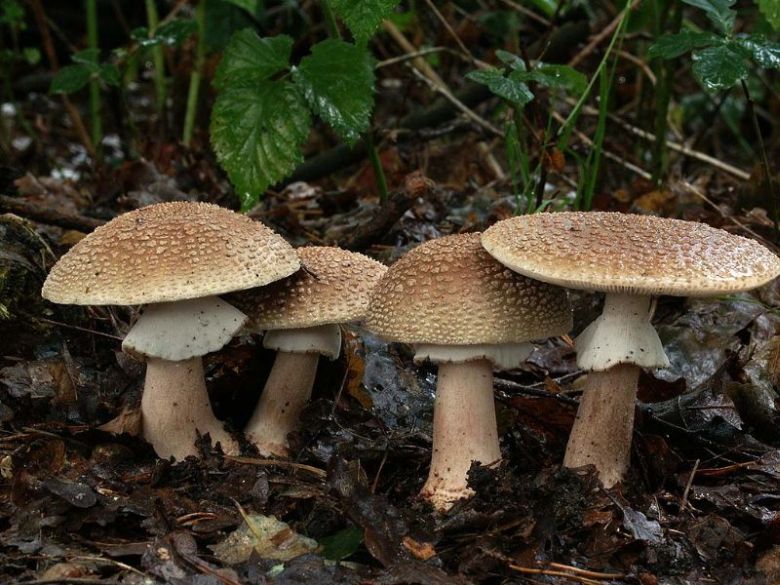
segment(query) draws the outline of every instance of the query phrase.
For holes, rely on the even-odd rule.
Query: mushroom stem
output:
[[[288,455],[288,446],[287,435],[298,428],[300,413],[310,399],[317,369],[319,353],[298,353],[278,351],[273,366],[258,404],[245,430],[245,434],[264,456],[273,455],[284,457]]]
[[[564,467],[575,468],[590,464],[595,466],[602,484],[609,489],[622,479],[629,466],[638,378],[640,371],[640,367],[630,364],[621,364],[602,372],[589,372],[574,424],[568,443],[564,459]]]
[[[145,385],[141,403],[143,437],[151,443],[156,453],[163,458],[175,457],[179,461],[190,455],[199,455],[195,446],[198,432],[202,435],[208,433],[213,445],[220,443],[224,454],[239,454],[238,444],[223,428],[222,424],[213,414],[206,387],[201,356],[179,361],[171,361],[150,357],[146,361]]]
[[[491,361],[480,359],[463,363],[439,363],[434,415],[432,460],[428,478],[421,492],[421,496],[427,499],[440,511],[446,511],[459,499],[473,495],[473,491],[467,487],[467,473],[473,461],[478,461],[485,466],[500,461],[501,456],[497,432],[493,390],[493,373]]]

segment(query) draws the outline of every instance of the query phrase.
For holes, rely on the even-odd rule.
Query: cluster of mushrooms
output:
[[[696,222],[605,212],[545,213],[502,220],[484,232],[446,236],[417,246],[389,268],[365,256],[333,247],[304,247],[296,250],[264,224],[211,204],[178,202],[149,206],[121,215],[81,240],[54,265],[43,287],[43,297],[57,303],[85,305],[141,305],[137,319],[123,341],[123,351],[147,362],[141,409],[143,435],[161,458],[197,455],[197,436],[206,434],[228,454],[238,454],[239,446],[211,411],[201,357],[222,347],[240,331],[264,333],[263,346],[277,351],[274,364],[244,435],[265,455],[288,457],[288,438],[311,394],[320,355],[336,360],[341,351],[341,325],[355,321],[385,340],[413,345],[417,363],[427,360],[438,365],[431,467],[421,494],[441,511],[471,493],[466,477],[473,461],[492,466],[501,460],[493,397],[493,370],[517,368],[533,349],[532,341],[568,334],[573,324],[566,288],[606,293],[603,313],[576,338],[577,364],[588,376],[564,460],[567,468],[594,465],[603,484],[610,487],[621,480],[629,463],[639,369],[670,365],[651,320],[656,295],[714,296],[757,288],[780,275],[780,259],[759,243]]]

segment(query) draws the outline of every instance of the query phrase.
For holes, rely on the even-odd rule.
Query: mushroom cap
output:
[[[299,269],[299,261],[294,250],[284,239],[262,223],[213,204],[185,202],[172,202],[148,206],[119,216],[94,231],[79,242],[54,265],[43,286],[42,297],[57,303],[84,305],[130,305],[165,302],[203,297],[264,285],[287,276]]]
[[[228,301],[249,316],[248,329],[255,331],[312,327],[320,325],[344,323],[363,319],[368,306],[370,292],[387,269],[384,265],[364,255],[334,247],[304,247],[297,250],[303,269],[289,277],[264,287],[240,292],[229,296]]]
[[[506,268],[490,256],[481,246],[479,232],[445,237],[427,242],[410,251],[389,268],[373,292],[366,322],[366,328],[385,339],[412,344],[464,345],[517,343],[567,333],[572,325],[571,309],[564,289],[524,277]]]
[[[498,222],[482,235],[482,244],[489,253],[503,264],[526,276],[573,289],[646,295],[711,296],[756,288],[780,275],[780,259],[759,243],[701,223],[659,217],[606,212],[561,212],[519,216]]]

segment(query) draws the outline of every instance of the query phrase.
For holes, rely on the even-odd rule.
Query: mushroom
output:
[[[367,329],[388,340],[416,346],[415,363],[428,359],[439,366],[434,410],[432,459],[429,474],[421,494],[440,511],[446,511],[457,500],[474,494],[467,484],[467,474],[473,460],[488,466],[501,460],[493,396],[493,365],[505,369],[517,367],[533,349],[528,341],[567,333],[571,327],[571,311],[563,289],[517,275],[490,257],[480,245],[480,233],[446,236],[427,242],[410,251],[388,269],[372,295],[366,322]]]
[[[503,264],[523,275],[568,288],[606,292],[603,313],[576,338],[578,366],[589,372],[563,464],[571,469],[593,463],[603,484],[609,488],[621,480],[629,464],[638,377],[641,368],[667,367],[669,362],[651,320],[652,300],[657,295],[703,297],[748,290],[761,286],[780,274],[780,259],[757,242],[699,223],[673,219],[606,212],[564,212],[521,216],[499,222],[483,233],[482,242],[486,250]]]
[[[265,287],[245,291],[231,295],[229,300],[249,316],[248,329],[255,332],[267,331],[263,340],[264,347],[278,351],[257,407],[243,433],[265,455],[287,456],[288,452],[287,434],[297,429],[300,413],[310,398],[320,354],[333,360],[339,357],[341,345],[340,324],[362,319],[368,306],[369,293],[386,269],[384,265],[363,255],[333,247],[305,247],[297,250],[303,269],[292,276]]]
[[[206,389],[201,356],[222,347],[247,319],[241,312],[215,296],[226,292],[264,285],[287,276],[299,269],[300,264],[293,248],[274,232],[262,224],[218,206],[204,203],[174,202],[148,206],[119,216],[81,240],[54,265],[43,286],[42,297],[57,303],[83,305],[145,305],[138,320],[125,338],[123,350],[147,360],[146,376],[141,408],[143,434],[159,456],[181,458],[196,454],[197,433],[208,434],[228,453],[237,453],[238,447],[213,414]]]

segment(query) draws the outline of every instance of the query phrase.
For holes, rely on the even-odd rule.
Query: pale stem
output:
[[[441,511],[447,511],[455,501],[475,493],[467,486],[467,473],[474,460],[486,466],[498,462],[501,457],[497,431],[493,391],[493,374],[491,361],[483,359],[461,363],[449,363],[439,364],[434,416],[432,461],[428,478],[420,494]]]
[[[288,455],[288,434],[299,427],[299,415],[310,399],[317,369],[319,353],[297,353],[278,351],[273,366],[258,404],[245,430],[245,434],[264,456],[273,455],[284,457]]]
[[[163,458],[175,457],[179,461],[190,455],[199,455],[195,446],[198,432],[202,435],[209,433],[213,445],[220,443],[224,454],[236,455],[239,451],[238,445],[224,429],[222,423],[213,414],[206,387],[201,356],[179,361],[170,361],[151,357],[147,359],[145,384],[141,405],[143,437],[153,446],[156,453]]]
[[[564,467],[575,468],[591,464],[595,466],[602,484],[609,489],[622,479],[629,466],[638,379],[641,369],[637,366],[629,364],[620,364],[605,371],[588,373],[583,393],[564,457]]]

